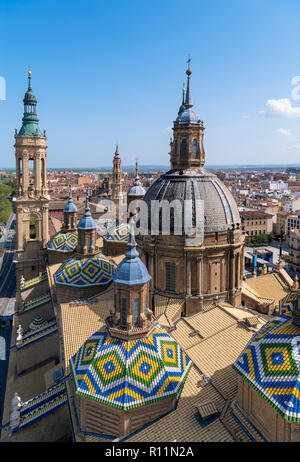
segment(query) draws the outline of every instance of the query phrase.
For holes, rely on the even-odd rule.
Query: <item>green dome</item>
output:
[[[31,87],[31,73],[29,70],[28,75],[28,88],[24,96],[23,102],[24,104],[24,115],[22,121],[22,126],[18,134],[24,136],[43,136],[42,132],[39,127],[39,122],[36,111],[37,100],[35,95]]]

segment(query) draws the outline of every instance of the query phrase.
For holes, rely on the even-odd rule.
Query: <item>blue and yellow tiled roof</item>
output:
[[[20,290],[23,291],[24,291],[46,280],[47,280],[47,273],[45,272],[43,273],[42,273],[38,276],[29,280],[25,281],[24,285],[22,286]]]
[[[23,312],[26,312],[35,308],[39,306],[47,303],[51,301],[51,297],[49,293],[42,295],[42,296],[24,303],[24,307]]]
[[[83,258],[77,257],[72,257],[65,261],[54,274],[55,285],[63,285],[82,288],[90,286],[101,286],[111,283],[114,272],[114,267],[111,262],[101,255],[91,257]]]
[[[122,242],[123,243],[127,243],[129,238],[129,229],[127,223],[124,223],[116,227],[114,227],[106,233],[103,237],[104,240],[108,242],[114,242],[118,243]]]
[[[36,329],[29,329],[23,336],[23,341],[22,345],[18,346],[18,349],[24,348],[24,347],[49,335],[57,331],[58,330],[56,321],[54,319],[47,321],[43,322],[40,326],[35,328]]]
[[[157,324],[149,335],[142,339],[127,341],[111,337],[107,328],[103,327],[88,339],[70,361],[76,393],[89,398],[119,409],[126,410],[154,402],[166,398],[174,397],[178,398],[186,378],[192,365],[191,361],[173,338]]]
[[[39,395],[35,396],[27,401],[26,402],[22,402],[22,406],[20,412],[20,418],[21,416],[20,425],[12,432],[14,433],[21,430],[25,427],[57,409],[63,405],[67,403],[67,398],[65,386],[64,384],[59,384],[51,387],[44,392]]]
[[[65,233],[59,233],[50,239],[50,240],[47,244],[47,250],[51,251],[62,252],[66,252],[64,253],[76,251],[75,250],[78,242],[78,236],[77,232],[69,232]]]
[[[292,304],[297,298],[297,292],[292,292],[281,301],[281,314],[269,322],[256,334],[233,366],[236,371],[286,420],[291,421],[300,422],[300,328],[293,323],[292,314]]]

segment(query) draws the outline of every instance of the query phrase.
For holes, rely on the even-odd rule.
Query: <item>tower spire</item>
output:
[[[28,90],[30,91],[32,90],[31,85],[31,72],[29,69],[28,74]]]
[[[36,109],[37,104],[37,100],[35,95],[31,87],[31,72],[29,69],[28,73],[28,87],[23,99],[24,107],[24,113],[22,121],[23,123],[21,128],[18,135],[27,136],[43,136],[43,135],[39,127],[39,122]]]
[[[193,107],[191,92],[190,87],[190,77],[192,73],[192,72],[190,69],[190,63],[191,61],[190,54],[187,61],[188,65],[188,69],[186,70],[187,78],[187,88],[185,102],[185,106],[186,108],[190,108]]]

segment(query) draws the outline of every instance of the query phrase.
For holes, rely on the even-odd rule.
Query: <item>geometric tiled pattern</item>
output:
[[[47,244],[47,250],[51,251],[64,252],[72,252],[75,250],[78,243],[78,236],[77,232],[69,232],[65,233],[60,233],[53,237]]]
[[[112,229],[106,234],[103,237],[104,240],[110,242],[128,242],[129,236],[129,230],[128,225],[123,223],[119,226]]]
[[[33,331],[40,328],[45,324],[45,320],[39,315],[29,324],[28,329],[28,330]]]
[[[67,398],[65,386],[64,384],[59,384],[51,387],[44,392],[32,398],[25,402],[22,402],[22,406],[20,411],[20,415],[21,419],[20,422],[19,427],[14,430],[13,433],[21,430],[28,425],[34,422],[67,403]]]
[[[256,334],[233,366],[233,367],[270,405],[274,407],[279,414],[287,420],[300,422],[300,327],[296,326],[292,321],[292,304],[297,298],[297,292],[294,291],[287,295],[281,302],[281,311],[280,315],[269,322]]]
[[[131,341],[127,341],[111,337],[105,325],[84,343],[76,354],[71,358],[70,362],[76,393],[120,409],[126,410],[166,398],[179,396],[186,378],[192,365],[191,361],[174,339],[170,337],[168,333],[157,324],[147,337]]]
[[[51,301],[51,297],[48,292],[48,294],[42,296],[24,303],[24,305],[23,312],[28,311],[48,302]]]
[[[54,275],[55,284],[76,287],[78,287],[105,285],[111,282],[114,271],[113,265],[105,257],[97,255],[89,258],[77,258],[72,257],[66,260],[59,268]]]
[[[29,329],[28,331],[24,333],[23,337],[23,341],[22,345],[21,345],[16,348],[20,349],[49,335],[57,331],[58,329],[56,321],[55,320],[44,321],[42,325],[39,327],[33,330]]]
[[[21,291],[24,291],[38,284],[43,281],[47,280],[47,274],[45,271],[44,273],[40,273],[42,274],[38,276],[29,280],[25,281],[23,286],[21,289]]]

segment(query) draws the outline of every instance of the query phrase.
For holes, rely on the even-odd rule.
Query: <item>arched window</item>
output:
[[[31,216],[30,219],[30,239],[36,239],[36,218],[33,216]]]
[[[71,228],[75,227],[74,226],[74,219],[72,215],[71,220]]]
[[[171,292],[176,292],[176,266],[175,264],[170,262],[166,262],[165,265],[165,269],[166,287],[166,291]]]
[[[121,299],[120,316],[120,323],[122,327],[126,327],[127,323],[127,300],[124,298]]]
[[[29,181],[29,185],[33,186],[34,185],[35,177],[35,165],[33,157],[28,160],[28,169]]]
[[[186,155],[187,153],[187,140],[185,139],[183,139],[181,143],[181,154]]]
[[[87,248],[88,252],[91,252],[91,236],[88,236],[87,239]]]
[[[140,298],[134,298],[133,301],[133,307],[132,311],[133,313],[132,322],[133,326],[137,326],[139,324],[140,312]]]
[[[193,139],[193,154],[197,154],[198,150],[198,146],[197,139]]]

